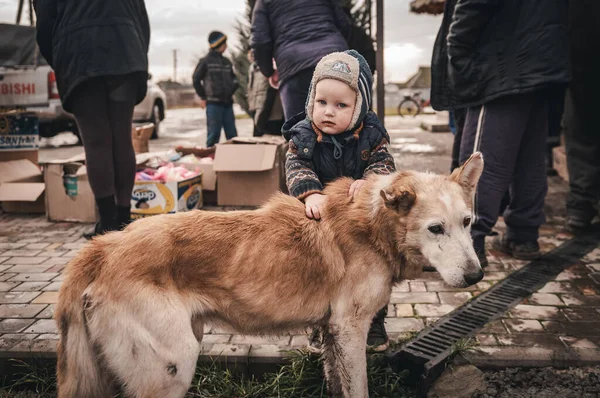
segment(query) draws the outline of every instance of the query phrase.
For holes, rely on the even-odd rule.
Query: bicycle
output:
[[[397,111],[399,116],[403,117],[406,115],[415,117],[422,112],[423,107],[427,105],[427,101],[421,100],[420,95],[422,95],[418,92],[416,92],[411,95],[404,95],[403,99],[398,106]]]

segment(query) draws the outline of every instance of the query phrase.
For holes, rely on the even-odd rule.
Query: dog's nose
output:
[[[484,275],[483,270],[479,269],[475,272],[473,272],[465,274],[464,277],[465,280],[469,286],[477,283],[483,279]]]

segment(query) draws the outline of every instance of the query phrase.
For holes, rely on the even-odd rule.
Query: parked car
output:
[[[70,131],[79,136],[76,123],[72,114],[64,111],[59,96],[54,72],[41,55],[37,46],[34,27],[8,24],[0,24],[0,36],[7,39],[2,41],[0,48],[0,109],[21,109],[36,113],[39,118],[39,129],[41,137],[52,137],[63,131]],[[167,103],[166,96],[159,86],[152,82],[149,74],[147,97],[134,108],[133,122],[151,122],[155,124],[155,129],[151,138],[157,138],[160,128],[160,123],[165,117],[165,111]]]
[[[152,81],[152,75],[149,74],[147,94],[143,101],[134,108],[133,118],[134,122],[150,122],[154,123],[155,127],[151,138],[158,138],[160,127],[160,123],[165,117],[165,111],[167,103],[166,95],[158,85]]]

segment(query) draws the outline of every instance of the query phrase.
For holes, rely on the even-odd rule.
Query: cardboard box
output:
[[[39,139],[39,121],[37,116],[32,113],[11,111],[13,112],[0,113],[0,162],[24,159],[30,160],[32,162],[37,163],[38,159]]]
[[[567,166],[567,157],[564,146],[553,147],[553,167],[561,178],[568,182],[569,178]]]
[[[44,164],[44,178],[46,190],[46,212],[49,220],[54,221],[95,222],[98,220],[97,210],[95,204],[95,199],[89,184],[86,168],[82,162],[73,162],[57,161]]]
[[[31,161],[24,159],[4,162],[0,162],[0,200],[2,203],[2,207],[5,212],[22,213],[45,213],[45,197],[44,193],[45,187],[43,180],[42,173],[39,167]]]
[[[220,206],[258,206],[265,202],[275,193],[280,190],[285,192],[285,175],[284,171],[285,153],[287,149],[287,143],[283,137],[275,136],[264,136],[262,137],[251,137],[237,138],[222,144],[217,145],[215,157],[214,169],[217,173],[218,182],[217,187],[217,201]]]
[[[154,123],[150,123],[140,126],[136,126],[132,127],[132,141],[135,153],[145,153],[149,152],[149,141],[152,135],[154,128]]]
[[[136,181],[133,189],[131,203],[131,215],[133,219],[159,214],[169,214],[188,211],[203,207],[202,186],[202,174],[194,177],[180,181],[159,182],[157,181]]]

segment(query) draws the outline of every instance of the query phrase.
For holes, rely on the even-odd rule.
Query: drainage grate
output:
[[[486,324],[500,317],[506,312],[553,279],[566,268],[573,264],[600,244],[600,233],[574,238],[510,275],[488,290],[426,328],[408,342],[398,351],[391,354],[390,362],[396,371],[409,370],[412,380],[419,382],[419,394],[423,396],[431,384],[443,370],[445,364],[451,354],[453,345],[460,340],[471,337]]]

